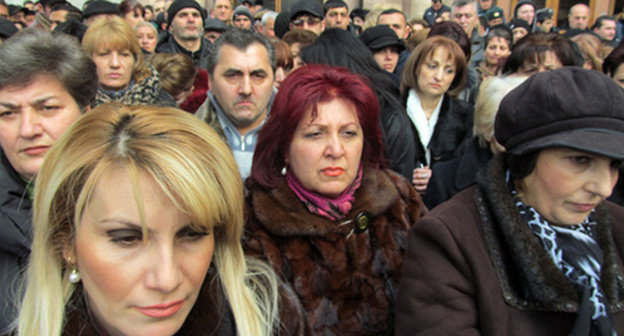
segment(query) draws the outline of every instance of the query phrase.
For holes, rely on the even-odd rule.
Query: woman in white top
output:
[[[445,37],[435,36],[427,39],[416,47],[407,61],[402,75],[401,90],[409,117],[417,134],[417,149],[415,166],[412,183],[419,192],[424,193],[431,175],[430,166],[436,162],[450,159],[457,156],[459,146],[464,139],[471,138],[473,107],[467,103],[458,100],[454,98],[465,86],[467,68],[465,56],[457,43]]]

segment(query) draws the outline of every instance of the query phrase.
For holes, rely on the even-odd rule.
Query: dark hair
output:
[[[13,86],[28,86],[37,76],[46,75],[56,78],[73,98],[81,109],[88,106],[95,95],[98,88],[98,78],[96,74],[96,66],[75,38],[64,34],[52,34],[36,29],[29,28],[18,33],[0,45],[0,89]]]
[[[537,161],[538,156],[540,151],[535,151],[526,154],[520,155],[515,155],[507,153],[503,155],[505,155],[506,162],[510,173],[510,177],[512,181],[521,179],[531,174],[535,168]]]
[[[516,73],[520,67],[528,60],[535,60],[548,51],[553,51],[563,66],[578,66],[582,65],[582,55],[577,51],[578,49],[570,39],[556,33],[534,32],[524,37],[514,45],[508,58],[502,70],[504,74]]]
[[[221,49],[225,44],[230,45],[240,50],[245,50],[254,43],[258,43],[264,46],[267,51],[269,57],[270,65],[274,72],[276,68],[276,60],[273,45],[265,36],[255,32],[239,29],[229,29],[219,36],[211,46],[209,56],[207,59],[207,67],[208,73],[212,76],[216,66],[220,60],[221,54]]]
[[[348,5],[342,0],[329,0],[323,4],[323,15],[326,15],[329,10],[335,8],[340,8],[344,7],[348,10]]]
[[[510,29],[506,25],[500,24],[502,25],[497,25],[493,27],[489,30],[487,34],[484,38],[484,46],[486,49],[489,43],[494,37],[498,37],[502,38],[507,41],[509,50],[513,47],[513,35]]]
[[[288,44],[281,40],[277,39],[272,42],[274,47],[276,60],[276,67],[281,67],[290,71],[293,66],[293,59],[291,51],[290,53],[290,48]]]
[[[356,17],[358,17],[362,19],[363,20],[365,20],[366,16],[369,12],[369,10],[361,8],[355,8],[351,11],[350,16],[350,17],[352,20]]]
[[[600,29],[602,26],[604,21],[612,21],[617,22],[616,18],[612,16],[604,15],[603,15],[596,18],[595,22],[591,27],[592,30],[596,29]]]
[[[604,60],[602,67],[602,71],[607,75],[613,77],[615,74],[618,68],[624,61],[624,44],[620,44],[619,46],[612,50],[609,54]]]
[[[443,36],[452,40],[458,44],[462,50],[466,59],[469,60],[471,56],[471,42],[470,38],[459,24],[453,21],[447,21],[434,24],[429,32],[428,38],[435,36]]]
[[[119,9],[121,13],[121,16],[124,16],[128,13],[132,12],[133,13],[138,9],[140,12],[142,18],[145,14],[145,10],[143,6],[136,0],[123,0],[119,5]]]
[[[352,33],[342,29],[336,28],[332,28],[324,31],[312,45],[302,49],[301,56],[304,62],[310,64],[315,63],[346,68],[352,72],[365,76],[369,80],[368,83],[372,90],[375,91],[382,105],[387,103],[391,105],[400,107],[401,105],[397,98],[399,94],[395,85],[385,72],[379,66],[375,60],[371,51]]]
[[[288,44],[288,45],[292,45],[294,43],[300,43],[301,47],[302,48],[314,43],[318,37],[315,33],[304,29],[297,28],[287,32],[283,37],[282,40]]]
[[[457,43],[450,39],[443,36],[434,36],[427,39],[418,45],[412,52],[405,65],[401,80],[401,94],[406,95],[410,88],[418,89],[418,72],[428,58],[440,47],[446,48],[453,58],[456,70],[454,78],[448,90],[447,94],[454,97],[458,95],[463,89],[465,85],[467,74],[467,63],[463,52]]]
[[[404,19],[404,20],[407,24],[407,19],[404,13],[401,11],[397,9],[393,8],[388,8],[390,9],[383,10],[379,15],[377,20],[379,20],[379,17],[383,15],[393,14],[398,13],[402,15]]]
[[[295,70],[283,81],[272,105],[271,111],[267,120],[259,132],[258,139],[254,154],[251,174],[247,182],[248,187],[255,183],[266,188],[274,188],[282,178],[281,171],[285,164],[285,156],[291,143],[296,128],[309,110],[312,114],[312,118],[316,117],[318,103],[328,102],[337,98],[350,102],[355,108],[360,125],[363,131],[364,141],[361,161],[363,165],[378,168],[383,166],[384,158],[382,140],[378,124],[379,119],[377,98],[369,86],[363,81],[361,77],[342,68],[316,64],[317,65],[306,65]]]

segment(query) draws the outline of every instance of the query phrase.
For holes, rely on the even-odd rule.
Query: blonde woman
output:
[[[274,274],[263,264],[245,259],[240,243],[243,226],[243,185],[230,150],[211,129],[189,114],[176,109],[149,107],[127,107],[120,104],[106,104],[98,107],[75,123],[51,150],[39,173],[35,189],[34,218],[34,243],[27,274],[26,290],[19,316],[18,335],[174,335],[271,335],[277,323],[277,286]]]
[[[153,66],[146,64],[137,36],[133,30],[123,18],[115,16],[99,20],[89,26],[82,40],[83,47],[95,63],[100,86],[94,102],[94,106],[108,102],[119,102],[129,105],[144,105],[175,106],[175,99],[161,89],[158,71]]]

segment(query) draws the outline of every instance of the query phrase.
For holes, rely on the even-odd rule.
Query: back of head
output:
[[[259,133],[257,145],[254,154],[251,176],[247,181],[248,186],[258,185],[264,188],[272,188],[277,186],[282,177],[281,170],[285,165],[285,155],[291,143],[298,124],[308,112],[312,113],[312,119],[316,114],[316,108],[319,103],[328,102],[334,99],[342,99],[354,105],[364,137],[364,144],[361,161],[363,165],[377,168],[383,166],[383,153],[381,136],[378,124],[379,120],[377,99],[371,88],[364,81],[361,77],[343,68],[317,64],[308,64],[293,71],[282,83],[273,103],[268,119]]]
[[[501,103],[495,122],[495,136],[497,141],[504,146],[507,152],[517,156],[528,154],[547,148],[564,147],[621,160],[624,159],[624,110],[624,90],[611,79],[599,72],[578,67],[564,67],[556,70],[534,74],[517,88],[507,94]]]
[[[212,75],[216,66],[219,62],[223,45],[229,45],[234,47],[239,50],[246,50],[251,45],[255,43],[261,44],[267,51],[271,67],[275,71],[276,67],[275,54],[272,43],[263,35],[252,31],[237,29],[229,29],[219,36],[211,46],[209,56],[207,60],[207,69],[209,74]]]
[[[470,38],[464,31],[459,24],[453,21],[445,21],[443,22],[437,23],[432,26],[430,31],[428,37],[439,36],[443,36],[452,40],[456,42],[461,48],[465,55],[466,59],[470,59],[471,55],[471,43]]]
[[[183,92],[191,89],[197,72],[192,60],[188,55],[181,53],[174,53],[170,54],[166,53],[155,53],[148,58],[148,62],[154,66],[159,71],[159,80],[161,88],[176,98]]]
[[[95,65],[78,43],[75,38],[62,34],[55,35],[35,29],[26,29],[0,45],[0,89],[12,86],[27,86],[36,76],[48,75],[56,78],[72,96],[80,108],[87,107],[95,95],[98,87],[98,82]]]

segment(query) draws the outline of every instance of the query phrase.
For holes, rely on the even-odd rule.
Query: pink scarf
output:
[[[362,167],[360,166],[356,177],[352,184],[347,187],[340,195],[335,198],[330,198],[308,190],[300,182],[290,169],[287,171],[286,178],[289,187],[304,204],[311,213],[322,216],[334,221],[344,219],[351,209],[355,198],[354,194],[361,185],[362,177]]]

